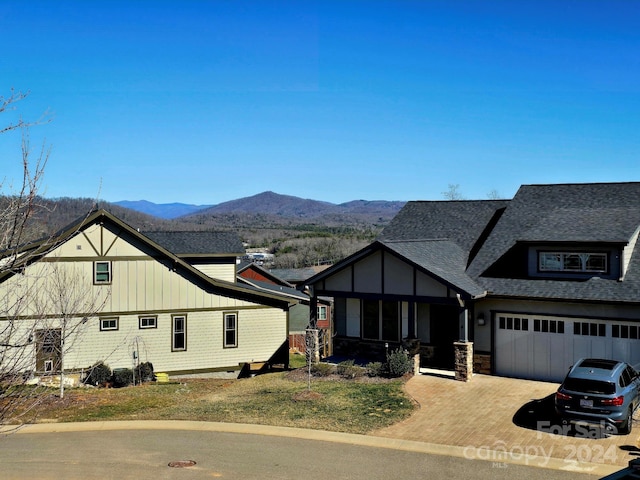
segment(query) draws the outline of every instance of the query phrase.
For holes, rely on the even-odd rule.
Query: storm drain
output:
[[[173,461],[168,464],[169,467],[176,468],[184,468],[193,466],[197,463],[193,460],[179,460],[177,461]]]

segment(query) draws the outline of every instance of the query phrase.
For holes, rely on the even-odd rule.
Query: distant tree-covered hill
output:
[[[41,207],[29,227],[29,238],[34,239],[50,235],[97,208],[103,208],[141,232],[153,230],[178,231],[211,230],[236,232],[249,248],[261,248],[275,255],[275,266],[283,268],[299,268],[313,265],[333,263],[353,253],[372,241],[403,206],[405,202],[355,200],[340,205],[267,192],[254,196],[226,202],[171,219],[152,215],[123,206],[121,202],[112,203],[83,198],[39,199]],[[166,217],[168,210],[163,210],[158,214]],[[143,208],[150,211],[151,201]],[[131,206],[140,207],[139,201]]]

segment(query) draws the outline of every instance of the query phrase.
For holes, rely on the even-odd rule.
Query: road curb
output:
[[[383,437],[287,427],[232,423],[172,420],[166,421],[123,421],[29,424],[11,432],[7,427],[0,429],[0,434],[33,434],[96,431],[137,430],[179,430],[247,434],[297,438],[302,439],[399,450],[411,452],[456,457],[463,459],[490,461],[500,467],[509,464],[543,468],[595,475],[602,477],[621,470],[621,466],[581,462],[576,462],[555,458],[548,458],[527,454],[485,449],[481,451],[467,447],[445,445]]]

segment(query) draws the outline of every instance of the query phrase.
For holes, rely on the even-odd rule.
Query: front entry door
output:
[[[36,331],[36,371],[43,373],[56,373],[60,371],[61,348],[61,329],[44,329]]]
[[[434,347],[434,355],[431,363],[433,367],[445,369],[453,369],[455,361],[454,342],[459,341],[459,308],[456,306],[431,304],[430,319],[431,329],[430,333],[431,343]]]

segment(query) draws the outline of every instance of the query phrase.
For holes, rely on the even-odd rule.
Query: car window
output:
[[[607,395],[614,394],[616,389],[615,383],[611,382],[586,379],[569,377],[564,380],[564,389],[577,392],[601,394],[605,394]]]
[[[625,369],[622,373],[620,377],[619,382],[621,387],[625,387],[631,383],[631,379],[629,375],[629,373],[627,369]]]
[[[625,371],[629,377],[629,383],[630,383],[636,378],[638,374],[637,373],[632,367],[628,366],[627,366],[625,370]]]

